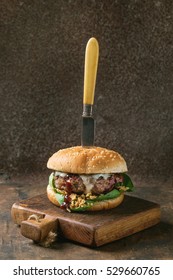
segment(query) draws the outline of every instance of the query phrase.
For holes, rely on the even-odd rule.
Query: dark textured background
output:
[[[96,89],[94,113],[97,120],[97,126],[95,144],[118,150],[124,156],[127,161],[129,173],[146,178],[160,178],[165,179],[173,175],[173,117],[173,0],[110,0],[106,1],[51,0],[47,1],[35,0],[0,0],[0,150],[0,172],[8,172],[41,171],[46,170],[46,163],[49,156],[58,149],[80,144],[80,121],[82,109],[83,79],[84,56],[86,43],[90,37],[94,36],[98,39],[100,47],[100,55]]]

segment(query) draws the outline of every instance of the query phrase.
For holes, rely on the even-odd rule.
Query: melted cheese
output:
[[[104,174],[94,174],[90,175],[96,180],[100,177],[104,177],[102,178],[106,179],[112,175],[110,174],[106,174],[108,173]]]
[[[64,178],[67,174],[68,176],[68,173],[58,172],[60,171],[55,171],[55,176],[59,176]]]
[[[94,186],[95,181],[93,177],[90,175],[80,175],[81,179],[82,179],[84,184],[86,187],[85,193],[89,193]]]
[[[84,185],[85,183],[86,189],[85,193],[87,193],[91,192],[91,190],[94,186],[95,182],[98,178],[102,176],[105,180],[106,179],[111,175],[109,174],[94,174],[90,175],[80,175],[81,179],[82,178]]]
[[[106,179],[111,175],[109,174],[96,174],[84,175],[80,175],[78,174],[81,178],[82,179],[85,186],[86,186],[86,190],[85,193],[89,193],[94,186],[95,182],[98,178],[102,176],[105,180]],[[65,173],[56,171],[56,175],[58,175],[62,177],[64,177],[69,174],[67,173]]]

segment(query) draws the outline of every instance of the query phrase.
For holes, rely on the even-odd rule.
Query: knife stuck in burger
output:
[[[85,58],[84,83],[83,108],[81,135],[81,146],[78,146],[62,149],[52,155],[48,160],[47,167],[53,171],[49,177],[49,182],[47,188],[47,196],[50,201],[57,206],[70,212],[91,211],[105,210],[117,207],[123,201],[125,192],[133,191],[133,184],[129,176],[126,174],[127,170],[126,162],[120,154],[112,150],[94,146],[95,121],[92,115],[92,109],[94,101],[94,96],[97,70],[99,50],[98,42],[95,38],[91,38],[88,42],[86,47]]]

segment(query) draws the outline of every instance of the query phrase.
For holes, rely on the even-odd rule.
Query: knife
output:
[[[84,78],[84,82],[83,103],[83,108],[82,121],[81,138],[81,142],[82,146],[93,146],[94,144],[95,122],[95,121],[92,115],[92,110],[94,102],[94,98],[96,79],[98,62],[99,52],[99,46],[97,40],[94,38],[90,38],[87,44],[85,53],[85,57]]]

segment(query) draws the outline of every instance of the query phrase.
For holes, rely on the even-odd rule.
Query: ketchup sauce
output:
[[[72,183],[71,185],[70,181],[66,181],[65,188],[66,186],[66,191],[67,193],[64,198],[64,202],[60,205],[60,208],[65,210],[70,207],[69,206],[69,205],[71,201],[70,195],[72,192]]]

